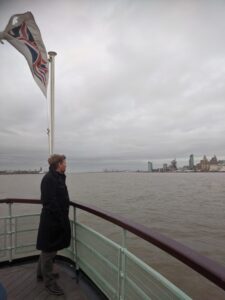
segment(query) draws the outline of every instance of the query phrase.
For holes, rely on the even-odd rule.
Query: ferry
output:
[[[70,246],[62,251],[58,252],[55,262],[56,271],[60,274],[59,281],[65,292],[65,296],[59,296],[49,295],[45,289],[43,282],[37,281],[36,274],[37,259],[40,253],[36,248],[37,231],[40,217],[39,213],[31,214],[27,213],[17,214],[14,209],[14,205],[41,205],[41,201],[37,199],[20,199],[9,198],[0,200],[0,211],[9,211],[4,215],[0,217],[0,300],[67,299],[88,300],[102,299],[119,300],[161,300],[178,299],[188,300],[192,298],[129,250],[127,246],[128,234],[131,233],[160,249],[197,272],[222,289],[225,300],[225,268],[217,263],[180,243],[169,238],[142,225],[90,205],[86,205],[76,202],[70,202],[70,223],[72,231],[72,237]],[[33,16],[30,11],[23,14],[13,15],[10,19],[5,31],[0,33],[0,40],[5,39],[24,55],[27,60],[33,76],[45,96],[47,95],[48,79],[48,62],[51,66],[50,105],[50,120],[47,132],[49,140],[49,153],[54,154],[54,60],[57,53],[53,51],[48,52],[48,56]],[[81,222],[78,217],[78,211],[83,211],[102,219],[110,225],[114,224],[121,232],[121,242],[117,243],[99,232]],[[28,34],[23,36],[24,46],[20,42],[18,26],[29,29]],[[27,45],[32,45],[32,49]]]
[[[55,261],[55,267],[60,276],[59,281],[65,292],[65,296],[57,296],[49,295],[45,289],[43,282],[37,281],[36,272],[37,260],[40,252],[36,250],[36,240],[40,213],[30,214],[26,213],[17,215],[13,207],[17,205],[41,205],[41,201],[37,199],[22,199],[9,198],[0,200],[0,210],[8,212],[0,218],[0,300],[51,299],[74,299],[81,300],[85,299],[136,300],[156,300],[183,299],[188,300],[192,298],[145,262],[130,251],[127,246],[128,233],[131,233],[164,251],[203,276],[220,288],[225,297],[225,268],[212,260],[203,256],[186,246],[159,233],[154,231],[147,227],[90,205],[86,205],[76,202],[70,202],[70,221],[72,232],[72,237],[70,247],[59,252]],[[102,219],[110,225],[114,224],[121,232],[121,242],[117,243],[93,229],[78,220],[78,209]]]

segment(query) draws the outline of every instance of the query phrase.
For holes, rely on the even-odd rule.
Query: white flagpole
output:
[[[49,155],[52,155],[54,152],[54,138],[55,120],[55,116],[54,118],[55,110],[55,57],[57,54],[56,52],[50,51],[49,53],[48,51],[50,66],[51,66],[50,69],[50,127],[48,132],[49,142]]]

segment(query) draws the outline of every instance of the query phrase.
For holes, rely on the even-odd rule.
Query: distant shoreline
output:
[[[93,173],[104,174],[109,173],[107,174],[118,173],[126,173],[131,174],[129,173],[142,174],[187,174],[193,174],[218,173],[225,173],[225,171],[169,171],[163,172],[155,171],[151,172],[138,170],[136,171],[84,171],[76,172],[70,171],[72,172],[66,172],[66,174],[82,174],[87,173],[91,174]],[[17,170],[13,171],[0,171],[0,175],[34,175],[38,174],[42,175],[46,173],[46,172],[38,170],[32,170],[34,171],[26,170]]]
[[[34,171],[30,170],[16,170],[14,171],[0,171],[0,175],[17,175],[32,174],[44,174],[44,172],[39,170],[32,170]]]

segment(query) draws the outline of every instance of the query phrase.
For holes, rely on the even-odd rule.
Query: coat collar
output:
[[[62,173],[57,172],[56,170],[51,167],[49,167],[49,172],[52,173],[53,176],[56,177],[60,177],[64,179],[66,178],[66,175]]]

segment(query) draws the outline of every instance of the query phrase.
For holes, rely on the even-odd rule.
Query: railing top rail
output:
[[[224,290],[225,290],[225,268],[216,262],[200,254],[188,247],[159,233],[154,231],[143,225],[134,222],[127,219],[108,212],[91,205],[87,205],[76,202],[70,202],[70,205],[77,208],[88,212],[102,218],[123,228],[138,236],[159,248],[177,259],[190,267],[211,281]],[[4,199],[0,200],[0,203],[24,203],[39,204],[42,202],[40,200],[30,199],[15,199],[12,198],[8,199]]]
[[[16,203],[20,203],[35,204],[41,204],[41,200],[33,199],[24,199],[10,198],[6,198],[4,199],[0,199],[0,203],[5,203],[9,204],[12,203],[10,204]]]

